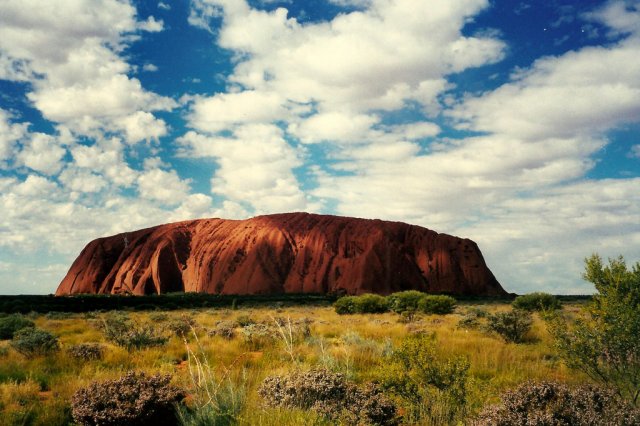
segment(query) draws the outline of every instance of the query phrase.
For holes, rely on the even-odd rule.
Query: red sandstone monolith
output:
[[[496,296],[506,294],[486,264],[478,247],[473,241],[435,232],[425,228],[404,223],[302,213],[290,213],[261,216],[245,220],[204,219],[167,224],[94,240],[84,248],[57,289],[56,295],[85,293],[138,295],[181,291],[220,294],[334,293],[359,294],[371,292],[382,294],[411,289],[435,293]]]

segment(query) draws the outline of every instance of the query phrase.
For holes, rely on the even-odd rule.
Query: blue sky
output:
[[[171,221],[205,217],[244,218],[267,213],[303,211],[403,221],[475,240],[503,287],[514,292],[545,291],[560,294],[585,294],[594,290],[580,279],[584,258],[595,251],[606,257],[622,254],[635,263],[640,257],[640,1],[339,0],[291,1],[255,0],[130,1],[122,0],[4,0],[0,8],[0,294],[52,293],[83,246],[94,238]]]

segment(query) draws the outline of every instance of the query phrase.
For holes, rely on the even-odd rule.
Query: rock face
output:
[[[383,294],[412,289],[428,292],[464,295],[501,295],[506,294],[486,265],[479,249],[474,242],[403,223],[300,213],[261,216],[246,220],[203,219],[169,224],[94,240],[84,248],[57,289],[56,295],[84,293],[117,294],[127,293],[136,295],[182,291],[221,294],[321,293],[360,294],[370,292]]]

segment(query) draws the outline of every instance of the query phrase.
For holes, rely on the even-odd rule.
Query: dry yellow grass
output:
[[[299,424],[316,419],[312,414],[287,410],[263,409],[255,389],[266,375],[285,373],[295,368],[328,368],[338,371],[359,382],[375,379],[378,368],[384,361],[384,356],[409,333],[423,331],[435,334],[438,350],[442,356],[465,356],[470,362],[470,407],[474,410],[497,397],[502,391],[526,380],[555,380],[567,382],[583,382],[588,379],[581,374],[567,369],[555,355],[543,321],[536,314],[529,342],[522,344],[509,344],[482,331],[457,328],[458,321],[471,304],[459,305],[455,313],[446,316],[418,315],[413,322],[406,324],[394,313],[339,316],[332,307],[304,306],[275,309],[271,308],[184,310],[163,313],[133,312],[127,314],[135,321],[161,327],[171,320],[187,315],[195,320],[199,344],[191,336],[187,342],[194,351],[202,351],[217,374],[223,375],[229,369],[234,377],[244,376],[247,388],[247,405],[242,417],[244,424]],[[189,387],[190,380],[185,341],[174,334],[164,346],[132,351],[128,351],[107,341],[98,327],[100,314],[95,317],[77,314],[63,319],[35,318],[36,326],[58,335],[62,351],[44,358],[26,359],[5,345],[0,345],[0,409],[3,418],[19,409],[31,410],[33,424],[63,424],[68,418],[67,406],[73,392],[91,381],[117,377],[127,370],[141,370],[173,375],[175,383]],[[311,337],[295,340],[288,349],[281,338],[272,339],[256,348],[245,343],[239,328],[232,340],[207,334],[220,321],[235,321],[241,316],[259,323],[273,324],[278,317],[294,322],[306,319],[310,321]],[[105,346],[104,359],[85,362],[69,357],[64,349],[81,342],[99,342]],[[509,308],[504,304],[484,304],[479,306],[491,313]]]

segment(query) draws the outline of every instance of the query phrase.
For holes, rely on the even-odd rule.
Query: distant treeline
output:
[[[87,312],[91,311],[128,309],[135,310],[169,310],[199,308],[228,308],[271,305],[275,307],[298,305],[330,305],[340,296],[333,294],[283,294],[261,295],[218,295],[202,293],[170,293],[161,295],[134,296],[122,295],[93,295],[87,294],[68,296],[40,295],[0,295],[0,313],[58,312]],[[501,302],[514,300],[515,294],[503,298],[476,296],[466,296],[454,295],[459,302]],[[586,295],[580,296],[557,296],[560,300],[565,302],[574,301],[589,300],[591,296]]]

